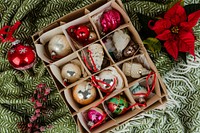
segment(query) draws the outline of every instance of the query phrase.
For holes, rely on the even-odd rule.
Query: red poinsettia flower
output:
[[[191,14],[187,17],[186,13],[184,9],[180,4],[180,2],[179,2],[176,4],[171,8],[167,11],[163,18],[155,22],[154,26],[150,25],[152,21],[149,22],[149,28],[153,30],[154,30],[157,35],[156,37],[157,39],[165,41],[164,46],[169,54],[175,59],[177,59],[178,55],[178,52],[188,52],[192,55],[195,56],[194,50],[194,46],[195,36],[194,38],[192,27],[194,27],[200,17],[200,10],[197,11]]]

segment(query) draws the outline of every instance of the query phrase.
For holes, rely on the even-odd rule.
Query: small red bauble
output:
[[[19,70],[23,70],[31,68],[34,64],[36,59],[36,54],[34,50],[31,46],[26,46],[19,42],[21,41],[17,40],[14,43],[13,41],[13,46],[11,48],[8,52],[8,53],[7,57],[9,62],[15,69]]]
[[[78,41],[83,42],[87,41],[90,35],[90,31],[88,27],[84,25],[80,25],[82,26],[78,26],[76,30],[74,32],[76,37]]]

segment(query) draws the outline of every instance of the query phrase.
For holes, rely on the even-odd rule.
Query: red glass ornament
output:
[[[82,26],[78,26],[76,30],[74,30],[75,35],[78,41],[83,42],[89,41],[88,40],[88,39],[90,35],[90,31],[88,27],[84,25],[80,25]]]
[[[34,50],[31,46],[26,46],[19,42],[21,41],[17,40],[14,43],[13,41],[13,46],[11,48],[8,52],[8,53],[7,57],[9,62],[15,69],[19,70],[23,70],[31,68],[34,64],[36,60],[36,54]]]
[[[105,33],[109,33],[108,32],[112,31],[118,27],[119,27],[122,22],[121,18],[121,14],[119,13],[120,12],[114,9],[110,10],[106,12],[105,11],[101,17],[100,22],[102,27],[102,31]]]

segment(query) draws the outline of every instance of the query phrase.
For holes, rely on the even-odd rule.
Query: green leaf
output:
[[[148,38],[147,39],[143,41],[144,45],[149,53],[151,57],[156,58],[158,57],[161,51],[162,46],[160,41],[159,40],[155,38],[150,37]]]

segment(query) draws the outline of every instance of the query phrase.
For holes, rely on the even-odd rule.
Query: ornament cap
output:
[[[142,104],[146,103],[146,99],[145,101],[144,97],[141,97],[138,99],[139,103],[143,103]]]
[[[56,52],[52,51],[51,54],[51,58],[54,59],[56,58],[54,57],[58,54]]]
[[[68,82],[68,79],[64,78],[66,79],[63,79],[64,82]]]
[[[14,40],[16,41],[12,42],[12,45],[16,45],[20,43],[20,40]]]

